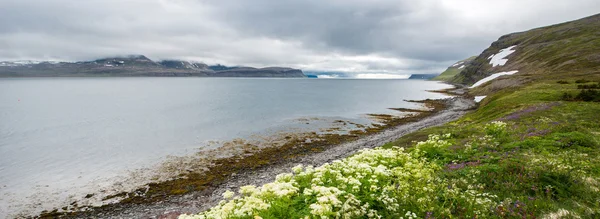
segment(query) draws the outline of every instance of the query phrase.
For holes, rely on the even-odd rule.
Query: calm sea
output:
[[[367,113],[392,113],[389,107],[419,107],[404,101],[431,98],[443,98],[443,95],[425,91],[451,87],[437,82],[415,80],[293,79],[203,78],[29,78],[24,79],[0,79],[0,218],[24,210],[39,210],[56,206],[106,185],[132,170],[149,167],[160,162],[170,155],[184,155],[196,152],[213,140],[225,141],[285,129],[303,118],[332,118],[362,121]]]

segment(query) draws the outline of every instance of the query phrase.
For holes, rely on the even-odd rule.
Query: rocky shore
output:
[[[193,192],[184,195],[172,196],[153,203],[120,203],[109,207],[86,212],[82,212],[61,216],[69,218],[176,218],[179,214],[200,212],[216,205],[222,198],[222,193],[228,190],[236,191],[240,186],[249,185],[261,185],[274,180],[275,176],[281,173],[290,172],[292,167],[301,164],[306,165],[319,166],[332,161],[350,156],[361,149],[377,147],[406,135],[424,128],[438,126],[456,120],[473,108],[476,103],[468,97],[454,97],[443,100],[445,108],[429,116],[416,121],[403,124],[388,128],[378,133],[366,135],[354,140],[328,147],[323,150],[310,153],[303,156],[299,156],[272,164],[264,165],[259,168],[232,173],[221,183],[212,184],[201,191]]]

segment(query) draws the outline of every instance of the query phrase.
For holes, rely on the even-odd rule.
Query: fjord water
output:
[[[159,162],[169,155],[183,155],[196,152],[210,140],[228,140],[239,137],[243,137],[284,126],[299,118],[316,117],[337,117],[351,119],[364,119],[366,113],[391,113],[390,107],[416,107],[416,104],[403,101],[431,98],[443,98],[443,95],[425,91],[446,88],[450,86],[432,81],[413,80],[293,79],[204,78],[30,78],[26,79],[0,79],[0,217],[37,205],[50,207],[56,201],[78,193],[80,189],[110,183],[110,179],[126,173],[126,171],[150,166]]]

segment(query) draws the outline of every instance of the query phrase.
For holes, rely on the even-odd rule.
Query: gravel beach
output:
[[[246,185],[254,185],[259,186],[274,180],[276,175],[283,173],[290,172],[291,168],[299,164],[305,165],[319,166],[332,161],[350,156],[361,149],[377,147],[411,133],[421,129],[441,125],[456,120],[473,108],[476,104],[473,100],[463,97],[454,97],[445,100],[447,105],[445,109],[431,116],[416,122],[401,125],[391,128],[379,133],[363,137],[355,141],[345,143],[331,147],[324,151],[313,153],[309,155],[291,159],[286,162],[268,166],[257,170],[232,174],[227,182],[214,187],[208,188],[202,191],[180,196],[171,197],[164,201],[150,204],[126,204],[114,206],[110,211],[94,212],[88,212],[85,217],[104,218],[177,218],[178,215],[188,213],[197,213],[215,206],[222,198],[221,194],[227,190],[237,191],[239,187]]]

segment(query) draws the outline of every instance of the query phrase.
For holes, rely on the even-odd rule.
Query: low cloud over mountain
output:
[[[451,63],[479,53],[502,34],[587,16],[600,11],[600,4],[595,0],[580,0],[576,2],[565,0],[546,1],[542,0],[514,0],[494,1],[460,0],[456,1],[434,0],[413,1],[405,0],[379,0],[375,1],[335,0],[330,1],[304,0],[277,1],[273,0],[223,0],[217,1],[195,0],[89,0],[85,1],[63,0],[2,0],[0,10],[0,60],[53,60],[66,61],[89,60],[117,55],[144,54],[155,60],[173,58],[215,64],[258,66],[286,66],[308,70],[387,74],[438,73]]]

